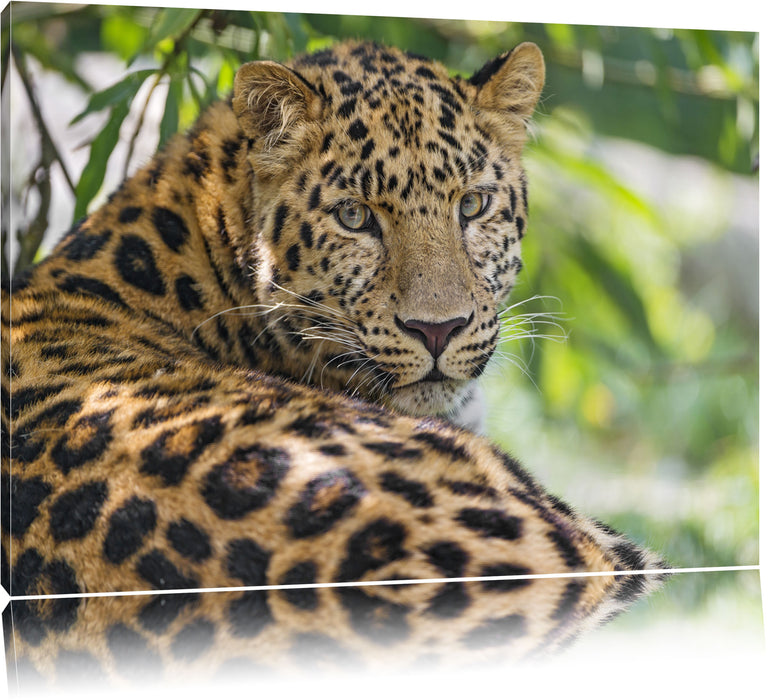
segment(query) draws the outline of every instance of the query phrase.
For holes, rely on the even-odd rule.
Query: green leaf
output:
[[[568,50],[576,48],[576,39],[574,33],[574,28],[572,25],[558,24],[545,24],[544,28],[547,34],[555,46]]]
[[[109,158],[118,141],[120,128],[130,109],[130,100],[115,105],[113,109],[107,123],[92,143],[88,162],[82,173],[76,188],[76,198],[74,216],[75,221],[85,216],[89,204],[98,192],[103,182]]]
[[[641,218],[657,231],[662,230],[663,224],[655,207],[601,164],[585,153],[577,155],[572,150],[542,142],[533,148],[537,152],[545,151],[555,166],[567,176],[574,177],[588,189],[597,191]]]
[[[284,16],[289,33],[292,39],[293,51],[294,55],[304,50],[309,34],[309,28],[305,26],[301,16],[297,13],[286,13]]]
[[[233,86],[235,73],[236,73],[235,64],[235,58],[231,52],[224,52],[225,56],[225,60],[221,64],[215,83],[217,93],[223,95],[227,95],[231,90]]]
[[[133,18],[119,14],[104,18],[100,28],[100,34],[103,44],[126,61],[142,49],[147,35],[147,30],[138,24]]]
[[[202,11],[196,8],[191,9],[167,8],[160,11],[156,16],[144,45],[144,51],[150,50],[158,43],[166,38],[176,38],[186,30],[195,22]]]
[[[108,107],[113,107],[125,102],[129,104],[140,88],[145,80],[156,72],[154,69],[146,69],[131,73],[115,84],[91,96],[85,109],[70,121],[71,126],[88,115],[102,110]]]
[[[91,86],[80,76],[75,67],[74,55],[65,50],[60,50],[52,46],[50,41],[45,39],[38,28],[33,28],[22,25],[18,30],[14,30],[13,37],[14,50],[20,49],[22,53],[34,56],[43,68],[59,73],[68,81],[79,86],[86,91],[91,91]]]
[[[576,236],[572,242],[572,246],[575,250],[575,258],[588,272],[595,279],[602,289],[619,310],[632,330],[644,343],[649,351],[661,351],[651,331],[645,307],[641,298],[633,286],[631,281],[610,262],[601,253],[592,243],[582,236]]]
[[[203,109],[218,99],[218,86],[217,84],[218,78],[212,81],[200,70],[193,65],[189,64],[188,68],[190,72],[189,78],[193,90],[193,76],[197,76],[202,80],[203,84],[204,94],[201,95],[197,94],[197,98],[200,108]]]
[[[252,51],[256,58],[260,58],[260,41],[262,33],[266,31],[265,24],[265,13],[253,11],[248,13],[253,24],[255,39],[255,44]]]
[[[158,147],[161,149],[171,136],[177,133],[179,124],[179,105],[182,100],[182,86],[179,80],[171,79],[169,87],[163,115],[160,126],[160,135]]]
[[[190,92],[195,101],[196,101],[198,110],[201,112],[205,105],[205,100],[204,96],[200,95],[199,91],[196,86],[192,77],[193,73],[187,73],[186,78],[187,83]]]

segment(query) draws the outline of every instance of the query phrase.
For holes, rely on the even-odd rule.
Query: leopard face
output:
[[[541,53],[532,45],[524,45],[488,65],[470,80],[450,79],[443,66],[384,47],[348,44],[298,60],[291,69],[264,61],[243,66],[235,82],[234,110],[246,136],[253,181],[254,228],[249,232],[254,290],[284,352],[295,357],[295,377],[364,396],[414,415],[452,414],[472,395],[472,382],[482,373],[496,346],[499,330],[498,307],[509,292],[521,267],[520,242],[525,230],[527,202],[525,173],[520,163],[526,121],[538,98],[544,77]]]

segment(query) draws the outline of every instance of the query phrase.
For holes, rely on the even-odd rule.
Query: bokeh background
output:
[[[258,57],[283,60],[347,37],[380,40],[442,61],[456,74],[469,75],[494,55],[528,39],[542,47],[547,63],[547,81],[525,157],[530,183],[530,218],[524,249],[525,268],[511,298],[509,330],[484,379],[489,405],[488,433],[527,466],[552,492],[662,553],[676,567],[742,566],[758,564],[758,231],[759,35],[755,33],[618,27],[105,6],[13,3],[2,36],[4,150],[2,273],[5,278],[43,256],[72,222],[93,208],[176,131],[189,127],[203,106],[228,94],[238,65]],[[757,572],[739,575],[684,575],[619,625],[640,624],[639,614],[672,619],[722,615],[731,628],[757,632],[762,617]]]

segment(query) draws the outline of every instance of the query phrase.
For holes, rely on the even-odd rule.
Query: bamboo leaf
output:
[[[121,14],[115,14],[104,18],[100,28],[100,34],[103,45],[109,48],[124,60],[128,60],[142,49],[148,33],[147,29],[139,25],[132,16]]]
[[[14,31],[13,38],[15,50],[20,49],[22,53],[32,55],[45,69],[57,72],[70,82],[77,85],[88,92],[92,87],[82,78],[76,70],[73,56],[67,52],[51,46],[51,42],[47,41],[38,30],[29,31],[30,27],[23,27],[18,31]],[[7,37],[11,34],[6,32],[3,37]],[[6,62],[4,68],[8,67]]]
[[[129,111],[131,101],[127,100],[114,107],[106,124],[92,143],[88,162],[76,187],[76,199],[74,215],[74,221],[82,218],[86,213],[89,204],[98,192],[103,182],[109,158],[118,141],[120,128]]]
[[[129,104],[140,88],[145,80],[156,72],[154,69],[143,69],[129,74],[113,85],[91,96],[85,109],[70,121],[71,126],[78,122],[88,115],[102,110],[108,107],[113,107],[125,102]]]
[[[584,154],[578,155],[548,144],[540,144],[535,148],[536,152],[545,151],[555,165],[567,176],[573,177],[584,184],[586,188],[600,192],[602,196],[609,197],[611,201],[615,201],[640,217],[657,231],[661,231],[663,227],[661,219],[655,207],[631,187],[609,171],[606,167]]]
[[[200,111],[204,108],[205,104],[204,98],[199,92],[193,80],[192,73],[188,73],[186,76],[187,85],[192,96],[196,102],[198,111]]]
[[[595,246],[582,236],[576,236],[573,240],[572,246],[575,250],[575,258],[595,279],[611,301],[620,312],[636,336],[640,338],[650,352],[655,351],[659,352],[660,348],[652,334],[644,304],[628,277],[619,271],[611,262],[607,260]]]
[[[156,16],[148,36],[144,44],[143,51],[147,51],[153,48],[162,40],[166,38],[176,38],[191,26],[197,19],[202,10],[196,8],[190,9],[182,8],[167,8],[161,10]]]
[[[159,148],[163,147],[170,137],[177,133],[179,124],[179,105],[182,100],[182,86],[179,80],[171,79],[169,87],[163,115],[160,126]]]

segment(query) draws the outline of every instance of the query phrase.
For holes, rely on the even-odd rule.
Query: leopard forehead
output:
[[[477,88],[459,78],[451,79],[441,64],[391,48],[368,44],[346,44],[300,59],[293,67],[322,97],[325,105],[321,120],[321,154],[337,147],[356,162],[363,163],[378,153],[382,158],[377,174],[379,178],[383,169],[393,170],[397,178],[414,164],[422,170],[415,175],[438,185],[453,175],[464,181],[470,179],[473,172],[481,169],[475,161],[488,159],[487,148],[482,142],[493,140],[477,120],[472,104]],[[428,186],[420,189],[435,198],[447,194]],[[476,151],[465,164],[462,158],[476,140]],[[400,202],[412,194],[412,187],[401,191]]]
[[[451,130],[456,114],[462,114],[463,103],[471,100],[475,93],[474,86],[460,79],[451,79],[443,65],[420,56],[404,53],[394,48],[375,45],[346,43],[331,49],[300,58],[293,66],[324,98],[331,113],[346,122],[353,114],[371,114],[388,110],[394,114],[403,112],[399,118],[409,114],[429,120],[431,110],[441,112],[443,128]],[[414,133],[422,123],[416,119],[403,124],[402,136],[408,136],[407,128]],[[358,127],[351,127],[357,136]]]

